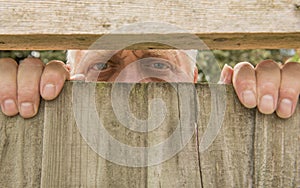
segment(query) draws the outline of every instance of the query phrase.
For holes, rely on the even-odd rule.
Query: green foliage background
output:
[[[66,56],[65,51],[53,50],[49,51],[0,51],[0,58],[7,57],[13,58],[14,59],[18,62],[27,57],[31,57],[29,56],[40,58],[45,63],[47,63],[52,60],[60,60],[66,62]]]

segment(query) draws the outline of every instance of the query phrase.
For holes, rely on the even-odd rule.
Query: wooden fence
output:
[[[82,137],[76,125],[77,120],[84,117],[86,109],[82,108],[81,115],[73,112],[74,99],[72,99],[73,84],[68,82],[61,96],[56,100],[42,103],[42,107],[37,116],[29,120],[25,120],[20,117],[9,118],[1,115],[0,140],[0,179],[1,187],[142,187],[299,187],[300,183],[300,136],[300,108],[299,104],[294,116],[286,120],[280,119],[275,115],[262,115],[255,109],[250,110],[243,107],[239,102],[231,86],[227,86],[225,96],[220,96],[223,100],[216,100],[216,92],[212,95],[208,86],[199,84],[195,86],[199,100],[198,117],[196,130],[188,143],[177,155],[162,163],[152,166],[138,167],[122,166],[108,161],[93,151]],[[112,84],[104,83],[93,84],[79,83],[79,95],[95,89],[97,95],[86,98],[85,102],[91,106],[94,101],[107,131],[119,141],[128,145],[141,147],[161,143],[173,133],[184,111],[180,111],[178,103],[182,102],[177,93],[191,92],[184,83],[175,86],[179,88],[176,92],[170,84],[138,84],[133,87],[129,101],[132,113],[139,118],[147,118],[148,110],[148,102],[154,98],[162,98],[166,104],[168,113],[162,125],[153,131],[146,133],[140,133],[129,130],[119,123],[112,108],[111,95]],[[207,127],[213,111],[226,100],[226,108],[222,126],[213,143],[205,150],[200,153],[199,144]],[[120,84],[117,89],[121,93],[130,84]],[[159,155],[163,155],[173,145],[168,145]],[[193,99],[186,99],[183,101],[193,104]],[[184,123],[177,126],[189,126]]]
[[[135,167],[118,165],[110,161],[104,156],[100,157],[87,143],[80,133],[78,126],[78,120],[90,121],[85,115],[89,108],[82,108],[81,112],[74,116],[74,99],[72,95],[74,83],[68,82],[59,98],[49,102],[42,101],[39,115],[26,121],[20,117],[7,117],[0,114],[0,187],[204,187],[300,187],[300,109],[299,104],[294,116],[286,120],[281,119],[274,115],[262,115],[255,109],[245,109],[239,102],[231,86],[227,86],[226,94],[211,93],[213,87],[216,91],[223,86],[195,85],[200,105],[196,108],[190,108],[197,111],[191,117],[196,118],[196,128],[189,143],[178,153],[168,160],[153,166]],[[226,1],[212,0],[168,1],[156,0],[152,1],[98,0],[81,1],[63,0],[20,0],[14,1],[0,0],[0,50],[86,49],[100,37],[124,25],[146,21],[171,23],[202,39],[210,49],[257,49],[300,48],[300,0],[258,0],[250,1],[232,0]],[[110,98],[111,84],[106,83],[92,84],[79,83],[82,88],[78,93],[96,90],[96,97],[87,96],[85,106],[89,102],[96,104],[99,113],[103,119],[106,130],[115,138],[125,144],[138,147],[149,147],[161,142],[173,134],[177,124],[183,130],[185,125],[178,122],[189,113],[180,110],[180,95],[168,84],[138,84],[134,86],[129,99],[132,113],[143,120],[148,117],[148,104],[152,98],[161,96],[167,104],[168,113],[161,127],[146,133],[138,133],[125,128],[116,118],[113,112]],[[142,34],[132,30],[110,34],[110,38],[101,48],[106,49],[115,49],[118,44],[124,42],[128,39],[161,38],[187,49],[199,48],[198,44],[184,40],[185,32],[158,29],[155,33]],[[201,149],[201,143],[210,122],[222,125],[215,139],[207,149]],[[127,46],[128,49],[158,48],[173,48],[161,43],[143,43]],[[183,96],[193,91],[186,89],[186,84],[174,84]],[[158,158],[166,153],[171,146],[157,153]],[[191,97],[183,103],[193,104]],[[145,155],[143,159],[151,161],[151,156]],[[126,88],[131,84],[124,84],[119,89]]]

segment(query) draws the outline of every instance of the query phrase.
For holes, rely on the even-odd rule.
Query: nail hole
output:
[[[223,42],[228,40],[225,38],[216,38],[214,39],[213,40],[213,41],[218,42]]]

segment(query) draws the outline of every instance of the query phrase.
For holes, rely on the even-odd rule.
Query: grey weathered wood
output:
[[[275,116],[277,115],[265,116],[257,112],[256,116],[254,150],[254,157],[255,161],[254,170],[254,182],[256,187],[299,187],[300,185],[300,111],[299,104],[294,116],[286,120],[279,119]]]
[[[211,86],[211,93],[207,86],[200,85],[197,89],[200,103],[199,127],[198,140],[202,140],[210,120],[214,122],[211,126],[215,125],[217,123],[221,123],[221,128],[214,142],[204,151],[199,151],[200,161],[200,167],[202,174],[203,187],[252,187],[253,160],[253,138],[255,121],[254,117],[255,113],[254,110],[245,109],[239,102],[231,87],[227,87],[225,91],[215,86]],[[209,119],[214,111],[217,115],[218,119]],[[221,121],[223,112],[224,112],[224,122]],[[224,111],[221,109],[223,104],[225,106]]]
[[[57,102],[53,102],[47,103],[45,114],[46,119],[45,124],[44,146],[42,176],[42,187],[80,187],[78,186],[89,187],[93,186],[100,187],[138,187],[177,186],[181,187],[200,186],[200,181],[199,170],[196,146],[196,142],[190,142],[184,150],[185,152],[159,165],[148,167],[131,167],[121,166],[110,162],[97,155],[84,141],[77,130],[73,114],[71,103],[66,104],[66,101],[71,99],[72,89],[72,84],[65,88],[64,96],[60,97]],[[149,86],[149,92],[155,94],[151,98],[158,96],[168,100],[166,102],[171,111],[161,128],[153,132],[140,134],[129,130],[120,124],[114,115],[110,100],[110,96],[111,84],[98,84],[96,91],[100,91],[96,97],[97,105],[98,110],[105,127],[109,133],[119,140],[120,142],[139,147],[144,146],[152,147],[151,145],[160,143],[172,129],[174,121],[178,121],[177,117],[172,113],[178,113],[177,104],[177,94],[164,84],[160,87],[155,86]],[[148,89],[145,84],[140,84],[135,87],[131,93],[130,102],[132,112],[138,118],[147,118],[147,97]],[[79,90],[84,92],[88,90],[92,90],[95,85],[82,83]],[[129,87],[133,84],[120,84],[117,89],[122,93]],[[64,107],[65,111],[63,114],[57,114],[55,110]],[[93,103],[93,97],[84,101],[87,104]],[[162,154],[167,151],[161,151]]]
[[[249,1],[233,0],[226,1],[210,0],[194,0],[188,1],[180,0],[174,1],[170,0],[166,1],[159,0],[145,1],[107,0],[103,1],[93,0],[88,1],[36,0],[29,1],[25,0],[12,1],[6,0],[0,0],[0,49],[86,49],[98,38],[128,24],[151,21],[174,24],[183,30],[171,29],[167,27],[159,27],[155,28],[147,34],[166,34],[166,38],[156,35],[155,38],[162,38],[166,41],[174,40],[184,48],[199,48],[195,43],[187,41],[181,34],[186,33],[195,34],[206,43],[209,48],[214,49],[284,48],[296,48],[300,46],[300,17],[299,0],[270,0],[266,1],[258,0]],[[146,39],[147,35],[139,35],[139,29],[135,28],[122,32],[118,31],[109,40],[109,44],[103,45],[102,49],[116,48],[116,44],[125,39],[133,38]],[[147,47],[160,48],[171,48],[166,46],[153,43],[149,45],[142,44],[134,45],[128,48],[143,48]]]
[[[29,120],[25,120],[19,116],[10,118],[11,117],[6,117],[0,112],[0,187],[15,188],[30,187],[40,187],[41,174],[42,158],[43,127],[44,119],[43,102],[42,106],[37,116]]]
[[[209,89],[207,85],[196,84],[197,97],[190,97],[193,90],[188,84],[175,84],[174,88],[178,88],[178,92],[168,83],[128,84],[124,83],[116,85],[120,97],[124,96],[129,88],[133,87],[129,98],[130,113],[134,114],[138,119],[147,119],[151,110],[149,105],[154,98],[162,98],[166,105],[167,113],[162,125],[152,131],[140,133],[125,128],[116,118],[111,101],[111,93],[114,83],[90,83],[76,82],[79,90],[74,90],[74,82],[68,82],[59,98],[45,103],[36,117],[28,120],[17,117],[9,118],[0,114],[0,187],[7,187],[172,187],[300,187],[299,170],[300,157],[299,146],[300,105],[293,117],[287,120],[280,119],[275,115],[262,115],[254,109],[250,110],[243,107],[239,102],[231,86],[226,86],[226,94],[222,93],[223,86],[213,85]],[[185,147],[173,157],[166,161],[153,166],[135,167],[122,166],[109,161],[97,154],[86,142],[78,128],[78,121],[86,122],[86,131],[93,119],[93,115],[85,117],[94,103],[106,130],[121,143],[138,147],[149,147],[162,142],[172,134],[177,125],[183,130],[186,125],[182,119],[186,114],[193,119],[198,115],[197,130]],[[213,142],[207,148],[202,151],[201,141],[208,129],[208,122],[222,123],[221,128]],[[116,148],[110,147],[112,142],[106,142],[100,138],[93,138],[97,148],[97,143],[104,142],[108,148],[106,156]],[[169,145],[155,156],[159,157],[168,152],[172,145]],[[83,101],[72,97],[72,90],[84,97]],[[150,154],[145,154],[140,159],[150,162]],[[183,102],[192,106],[191,109],[182,110]],[[161,107],[154,106],[153,110],[159,112]],[[219,118],[210,119],[214,112]],[[178,137],[178,143],[182,144],[182,138]],[[197,98],[199,102],[199,108],[194,108],[197,104]],[[225,108],[224,121],[221,116]],[[152,123],[160,122],[157,117]],[[147,122],[148,128],[151,122],[148,118]],[[128,119],[133,125],[136,121]],[[74,110],[77,103],[79,108]],[[117,107],[121,107],[118,102]]]
[[[196,134],[193,134],[191,140],[185,145],[180,137],[173,143],[165,146],[163,150],[159,151],[158,156],[170,152],[170,148],[174,148],[174,145],[178,144],[183,147],[182,151],[170,159],[158,165],[148,167],[147,182],[148,180],[148,187],[197,187],[202,188],[201,182],[198,156],[197,149]],[[148,142],[154,142],[151,144],[158,144],[163,142],[173,134],[176,128],[183,129],[188,126],[197,127],[194,125],[187,125],[182,119],[182,114],[188,113],[191,119],[195,119],[196,124],[196,113],[191,112],[197,112],[195,101],[195,95],[192,99],[189,94],[193,92],[193,84],[172,85],[163,83],[162,84],[156,83],[150,84],[147,92],[150,99],[160,98],[165,102],[167,111],[164,121],[156,130],[148,133]],[[191,109],[182,108],[182,103],[188,103],[190,108]],[[154,107],[154,111],[159,110]],[[183,134],[187,134],[184,131]]]
[[[47,121],[45,123],[44,146],[43,157],[44,155],[41,184],[41,187],[118,187],[122,186],[129,187],[135,186],[140,187],[145,187],[146,173],[146,169],[142,168],[129,168],[114,164],[98,156],[86,143],[81,136],[75,123],[72,107],[72,103],[66,103],[66,101],[72,100],[72,85],[70,84],[64,88],[65,91],[62,97],[59,98],[57,102],[51,102],[47,103],[45,113]],[[105,114],[104,124],[109,124],[109,132],[113,135],[117,132],[121,132],[118,134],[124,134],[123,141],[133,143],[135,139],[132,137],[128,137],[128,132],[125,128],[118,125],[111,108],[111,105],[106,105],[100,102],[107,101],[107,94],[111,89],[110,85],[104,84],[100,86],[102,91],[98,97],[102,97],[106,100],[98,100],[101,107],[100,111]],[[93,89],[94,85],[92,84],[88,85],[84,84],[80,87],[85,91]],[[94,102],[92,98],[87,98],[86,103],[88,104]],[[63,113],[57,113],[55,109],[65,109]],[[136,144],[143,144],[143,139]]]

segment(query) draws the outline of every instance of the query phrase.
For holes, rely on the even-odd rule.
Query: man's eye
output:
[[[159,69],[168,69],[169,67],[169,66],[163,63],[154,63],[153,66],[154,68]]]
[[[107,63],[98,63],[94,65],[93,64],[92,69],[97,71],[104,70],[110,67],[109,66]]]
[[[167,63],[157,62],[148,62],[144,64],[145,66],[149,68],[162,70],[169,69],[172,67]]]

